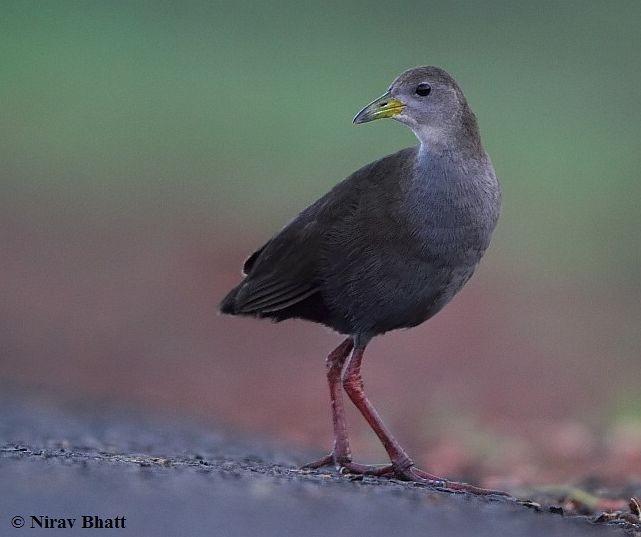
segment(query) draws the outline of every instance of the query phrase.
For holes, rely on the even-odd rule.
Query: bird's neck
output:
[[[457,144],[456,136],[449,132],[429,127],[420,127],[413,131],[420,143],[419,154],[420,158],[437,157],[442,153],[451,152],[452,148],[456,148]]]
[[[408,192],[416,199],[430,199],[433,206],[442,203],[444,207],[451,206],[452,200],[457,200],[481,198],[484,191],[492,191],[498,188],[492,166],[487,155],[479,144],[477,148],[472,149],[465,145],[434,146],[426,144],[422,144],[418,147],[415,158],[413,171],[406,186]]]
[[[427,176],[432,178],[439,177],[448,177],[450,182],[459,178],[464,180],[468,172],[473,172],[473,168],[486,162],[487,156],[480,143],[475,147],[456,143],[456,139],[446,143],[423,142],[418,146],[414,165],[415,169],[415,178],[423,182],[421,178]]]
[[[421,143],[418,148],[414,164],[414,172],[412,176],[412,190],[423,191],[429,196],[459,188],[464,181],[464,175],[462,171],[465,160],[465,156],[456,147],[443,145],[435,147],[433,144]]]
[[[409,125],[420,142],[420,153],[437,157],[442,153],[462,152],[472,158],[476,158],[484,154],[480,139],[480,135],[476,118],[471,110],[466,105],[461,112],[442,124],[432,125],[417,124]]]

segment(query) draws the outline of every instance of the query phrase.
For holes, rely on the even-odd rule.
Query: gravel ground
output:
[[[111,530],[119,534],[154,537],[204,535],[228,537],[257,536],[415,536],[517,536],[522,537],[634,535],[634,526],[621,524],[594,524],[586,517],[564,517],[545,508],[528,507],[515,500],[496,497],[483,498],[380,478],[355,479],[327,471],[301,471],[295,467],[312,456],[302,453],[288,454],[282,446],[226,434],[205,426],[111,408],[89,408],[85,405],[57,405],[45,400],[0,395],[0,535],[23,535],[40,530],[38,522],[58,527],[61,519],[76,518],[73,528],[55,532],[61,534],[82,532],[83,516],[96,516],[126,528]],[[24,518],[24,528],[14,528],[11,524],[15,516]]]

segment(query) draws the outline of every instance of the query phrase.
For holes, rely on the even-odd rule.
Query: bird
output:
[[[373,338],[393,330],[418,326],[438,313],[471,278],[489,244],[500,213],[501,189],[489,156],[482,146],[477,120],[456,80],[441,67],[421,66],[402,71],[383,95],[366,106],[353,119],[354,125],[389,117],[411,128],[419,143],[362,166],[301,212],[244,262],[242,281],[225,296],[218,309],[224,314],[269,318],[276,323],[293,317],[324,325],[347,338],[326,357],[326,372],[330,395],[334,440],[330,454],[304,467],[314,469],[332,465],[344,473],[383,476],[481,494],[506,494],[465,483],[447,480],[420,469],[390,432],[365,394],[361,371],[365,348]],[[362,415],[385,448],[390,464],[368,465],[353,462],[345,415],[343,390]]]

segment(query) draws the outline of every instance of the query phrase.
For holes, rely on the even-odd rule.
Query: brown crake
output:
[[[356,124],[388,116],[411,127],[420,143],[366,165],[345,179],[298,215],[244,263],[245,278],[223,300],[219,309],[226,314],[265,317],[278,321],[297,317],[325,325],[348,337],[326,358],[334,429],[334,448],[329,455],[307,466],[316,467],[331,464],[350,472],[395,476],[402,479],[435,483],[479,493],[497,492],[444,480],[418,469],[389,432],[364,393],[360,370],[364,350],[371,338],[391,330],[416,326],[438,313],[469,280],[489,244],[500,210],[500,188],[491,162],[481,143],[477,121],[457,83],[448,73],[438,67],[417,67],[403,72],[384,95],[363,109],[353,120]],[[343,407],[343,388],[382,442],[390,457],[391,465],[367,466],[352,462]]]

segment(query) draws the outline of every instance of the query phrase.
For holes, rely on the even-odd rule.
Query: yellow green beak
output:
[[[399,100],[391,96],[388,92],[365,107],[354,117],[353,122],[354,124],[358,124],[367,122],[382,118],[388,118],[393,117],[400,113],[404,107],[404,104]]]

